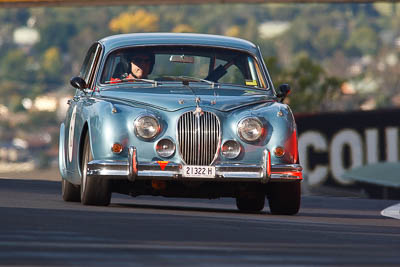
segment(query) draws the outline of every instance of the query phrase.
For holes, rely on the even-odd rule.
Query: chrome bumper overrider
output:
[[[135,147],[130,147],[127,161],[122,160],[118,161],[112,160],[94,160],[88,163],[87,175],[120,179],[126,178],[132,181],[139,179],[163,179],[167,180],[172,179],[183,180],[192,179],[182,176],[182,164],[168,162],[163,171],[158,162],[137,163],[137,152]],[[270,154],[269,150],[264,150],[263,156],[260,164],[220,164],[215,165],[216,178],[192,178],[197,180],[201,179],[225,181],[240,180],[245,181],[252,180],[256,180],[264,183],[268,182],[279,181],[302,180],[302,167],[298,164],[285,164],[271,165]]]

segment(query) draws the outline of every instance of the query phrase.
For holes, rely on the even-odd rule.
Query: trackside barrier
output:
[[[315,188],[324,185],[340,187],[363,187],[371,197],[400,198],[400,176],[399,147],[400,109],[363,111],[308,114],[295,114],[298,129],[300,162],[304,169],[303,174],[308,185]]]

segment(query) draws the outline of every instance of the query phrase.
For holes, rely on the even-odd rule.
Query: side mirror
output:
[[[284,100],[291,91],[290,85],[288,84],[283,84],[279,86],[279,93],[278,91],[277,96],[281,98],[281,103]]]
[[[74,87],[78,89],[83,90],[87,88],[87,84],[86,84],[85,80],[80,77],[74,77],[70,80],[70,84]]]

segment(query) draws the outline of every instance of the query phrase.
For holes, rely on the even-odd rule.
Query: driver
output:
[[[151,73],[152,67],[154,63],[153,63],[150,55],[146,54],[141,54],[143,55],[136,55],[130,58],[130,72],[126,78],[128,79],[130,78],[143,79],[147,79],[148,75]]]
[[[128,72],[123,74],[119,77],[111,78],[111,82],[118,82],[122,80],[123,79],[133,79],[131,80],[138,79],[147,79],[149,74],[152,72],[154,64],[155,59],[154,54],[147,53],[144,53],[140,54],[135,54],[128,57],[128,61],[129,63],[128,68]]]

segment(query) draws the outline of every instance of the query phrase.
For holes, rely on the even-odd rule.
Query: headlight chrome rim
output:
[[[170,158],[171,157],[175,154],[176,148],[176,146],[174,142],[169,138],[163,138],[156,142],[155,149],[157,153],[160,157],[166,158]],[[160,147],[164,145],[160,143],[162,142],[169,142],[169,143],[172,147],[167,152],[165,151],[160,151]]]
[[[240,143],[235,140],[227,140],[222,144],[221,149],[221,154],[226,158],[230,159],[234,159],[238,157],[241,154],[242,148],[240,144]],[[232,145],[234,145],[238,148],[235,151],[229,150],[228,151],[223,148],[228,147],[226,146],[232,147]],[[232,143],[233,144],[228,144],[228,143]]]
[[[159,134],[161,130],[161,126],[159,121],[156,116],[155,116],[151,114],[142,114],[137,117],[134,122],[134,129],[135,135],[139,138],[143,140],[152,140]],[[144,119],[145,118],[149,118],[155,122],[156,124],[155,130],[154,133],[153,133],[148,136],[144,136],[139,129],[140,125],[140,120]]]
[[[253,143],[251,142],[256,142],[260,140],[263,135],[264,130],[265,132],[264,126],[260,119],[256,117],[246,117],[242,119],[241,119],[238,124],[237,127],[237,133],[238,135],[243,141]],[[257,137],[255,138],[246,138],[243,133],[244,123],[245,125],[246,121],[249,121],[252,120],[256,122],[260,127],[260,131]]]

